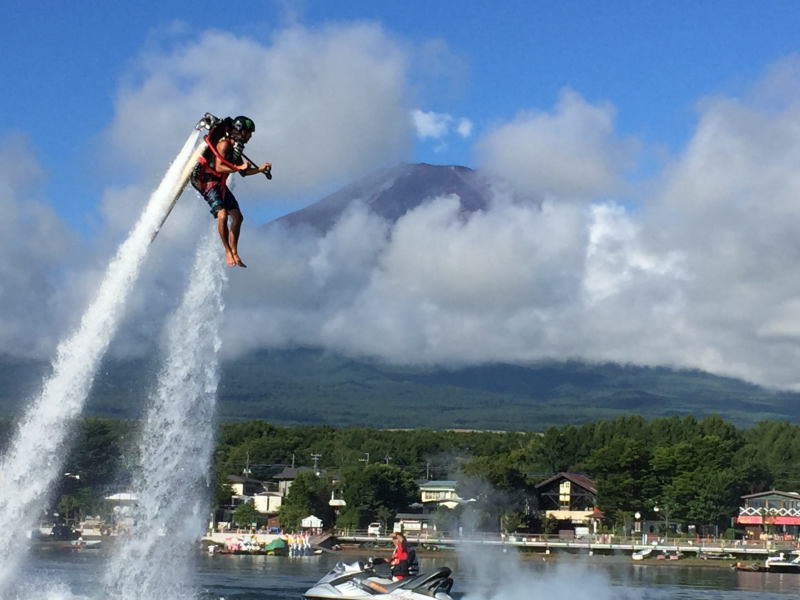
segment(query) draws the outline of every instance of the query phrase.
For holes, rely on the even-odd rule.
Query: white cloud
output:
[[[419,108],[412,111],[411,116],[416,132],[417,137],[422,140],[429,139],[442,140],[454,133],[463,138],[468,138],[472,133],[473,124],[469,119],[461,118],[457,120],[451,115],[446,113],[439,113],[431,111],[423,111]]]
[[[401,362],[456,363],[578,358],[700,368],[761,383],[800,389],[796,366],[800,360],[800,245],[797,234],[800,212],[800,102],[790,76],[794,62],[778,65],[746,99],[712,98],[699,103],[697,131],[687,145],[646,188],[624,188],[625,174],[637,145],[615,132],[613,106],[592,104],[568,90],[551,111],[528,111],[488,132],[476,145],[486,173],[522,195],[543,200],[528,204],[497,197],[489,209],[464,216],[452,196],[432,198],[391,225],[356,204],[324,238],[277,228],[264,232],[246,222],[241,249],[250,269],[230,272],[224,350],[232,355],[262,346],[313,345]],[[205,111],[251,114],[258,126],[250,148],[253,158],[275,159],[275,180],[267,187],[252,178],[238,182],[237,195],[246,202],[306,190],[333,180],[348,181],[368,169],[406,159],[414,133],[441,143],[451,135],[472,136],[470,120],[411,108],[407,78],[409,50],[375,25],[353,25],[311,31],[296,27],[281,32],[268,44],[223,33],[205,33],[180,48],[151,53],[118,96],[116,116],[99,148],[115,148],[115,166],[139,173],[133,183],[106,190],[103,207],[107,228],[89,250],[42,204],[41,167],[19,139],[0,147],[0,160],[16,166],[0,175],[0,203],[10,222],[0,244],[0,306],[9,317],[0,329],[0,350],[42,354],[78,318],[106,260],[138,214],[194,121]],[[199,229],[214,226],[203,203],[188,191],[155,242],[116,347],[134,352],[150,343],[179,296]],[[609,200],[620,189],[640,197]]]
[[[193,41],[173,49],[152,51],[140,60],[127,85],[118,93],[116,116],[107,133],[119,164],[136,166],[146,173],[160,173],[195,122],[207,111],[220,115],[248,114],[256,123],[256,133],[248,146],[248,154],[257,161],[272,160],[275,177],[267,192],[260,186],[249,189],[249,196],[264,197],[311,190],[331,181],[344,181],[378,167],[408,159],[413,133],[408,120],[407,51],[376,24],[336,25],[313,31],[298,26],[282,30],[268,44],[222,32],[205,32]]]
[[[71,311],[76,295],[81,297],[82,291],[76,281],[74,273],[85,266],[85,249],[80,242],[58,218],[54,211],[41,201],[44,171],[32,153],[28,139],[18,135],[10,135],[0,145],[0,163],[14,167],[0,171],[0,209],[4,216],[4,231],[0,239],[0,311],[4,316],[0,328],[0,353],[28,356],[40,356],[51,352],[60,335],[77,320]]]
[[[622,179],[632,143],[615,135],[610,106],[594,107],[569,92],[552,114],[529,115],[489,134],[482,146],[491,165],[499,165],[500,139],[547,164],[510,159],[502,178],[524,191],[538,190],[547,198],[539,206],[497,200],[490,210],[464,217],[453,197],[436,198],[405,215],[385,238],[387,224],[361,215],[358,227],[348,217],[322,241],[284,237],[270,249],[290,257],[313,256],[315,260],[290,259],[296,281],[314,281],[309,265],[323,265],[337,283],[336,302],[328,302],[319,284],[290,285],[279,303],[260,306],[230,304],[228,315],[243,327],[230,330],[248,346],[291,344],[319,345],[357,355],[369,355],[400,362],[465,363],[578,358],[697,368],[781,387],[800,388],[795,366],[800,358],[800,282],[797,225],[800,221],[800,103],[787,101],[778,110],[735,99],[707,100],[701,104],[697,131],[685,149],[646,190],[633,209],[602,199]],[[355,254],[351,246],[364,238],[376,241],[360,248],[358,267],[347,263]],[[266,288],[281,286],[266,273]],[[263,330],[242,325],[272,322]],[[579,197],[583,202],[559,202],[564,197]]]
[[[553,114],[534,111],[521,112],[514,121],[499,126],[485,135],[476,145],[482,166],[518,188],[537,193],[567,198],[589,199],[611,191],[621,182],[621,170],[630,162],[634,148],[630,141],[622,140],[615,135],[613,127],[614,111],[610,104],[591,105],[575,92],[564,90]]]
[[[133,224],[168,165],[199,117],[208,110],[221,115],[246,113],[255,119],[258,131],[248,146],[248,154],[258,160],[273,160],[275,179],[268,185],[263,178],[236,179],[236,193],[244,203],[267,201],[350,180],[367,171],[408,159],[414,131],[407,117],[410,110],[407,75],[409,47],[393,39],[379,25],[362,23],[309,30],[296,25],[279,31],[265,43],[223,32],[204,32],[193,38],[175,38],[177,29],[168,31],[166,45],[153,44],[133,64],[132,71],[117,95],[114,119],[93,146],[98,156],[121,183],[103,192],[101,211],[103,223],[91,248],[82,248],[50,211],[32,201],[30,195],[19,191],[19,182],[45,177],[33,159],[23,161],[19,148],[12,148],[15,167],[0,178],[3,201],[16,208],[10,215],[12,232],[3,238],[7,248],[0,302],[5,314],[16,314],[25,306],[27,315],[7,324],[0,340],[9,352],[43,351],[78,317],[104,270],[104,265]],[[115,343],[116,351],[135,351],[157,335],[163,315],[170,312],[185,280],[184,258],[190,255],[199,228],[212,225],[205,204],[188,190],[151,248],[148,264],[128,306],[129,317]],[[63,289],[51,282],[56,276],[70,279]],[[247,220],[243,239],[256,234]]]
[[[432,138],[439,139],[446,136],[449,132],[450,128],[450,124],[453,120],[452,115],[433,112],[427,112],[417,109],[412,112],[413,123],[416,129],[417,135],[420,139]]]
[[[456,132],[463,138],[468,138],[472,135],[473,127],[473,122],[470,120],[465,118],[461,118],[458,123],[456,127]]]

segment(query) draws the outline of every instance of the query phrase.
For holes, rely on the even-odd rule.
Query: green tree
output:
[[[302,519],[312,514],[320,518],[327,527],[333,523],[333,511],[329,504],[331,486],[327,478],[321,477],[310,471],[305,471],[299,473],[293,482],[288,494],[284,499],[279,510],[279,516],[282,527],[286,530],[299,530]]]
[[[518,465],[514,463],[512,453],[507,453],[493,456],[479,456],[466,461],[462,467],[462,473],[470,477],[475,477],[483,480],[498,490],[509,492],[516,491],[524,491],[526,484],[526,477]]]
[[[336,526],[338,530],[351,531],[358,529],[360,522],[366,522],[362,516],[361,511],[358,507],[354,507],[346,506],[340,513],[336,521]]]
[[[524,522],[524,514],[518,511],[509,512],[503,513],[500,520],[503,532],[506,533],[512,533],[521,527]]]
[[[354,467],[346,470],[343,474],[343,495],[349,509],[358,514],[358,526],[363,528],[368,522],[385,517],[393,517],[396,513],[406,510],[410,504],[418,500],[419,489],[410,474],[398,466],[382,464],[371,464],[365,467]]]
[[[236,507],[233,512],[233,519],[237,526],[243,528],[249,528],[253,523],[257,523],[259,514],[252,502],[245,502]]]
[[[646,444],[642,441],[626,438],[616,438],[607,445],[596,450],[587,463],[587,468],[593,477],[598,489],[597,499],[599,507],[607,514],[612,514],[617,511],[634,512],[647,506],[651,501],[653,485],[650,476],[650,455]]]

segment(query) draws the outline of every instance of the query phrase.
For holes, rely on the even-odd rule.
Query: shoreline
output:
[[[518,551],[513,554],[524,561],[557,562],[567,560],[584,560],[598,562],[608,561],[627,562],[635,566],[673,567],[680,566],[731,570],[735,568],[737,563],[745,563],[762,564],[763,560],[746,561],[741,559],[707,559],[695,556],[687,556],[676,560],[649,558],[638,561],[631,560],[630,555],[581,552],[554,552]],[[341,545],[341,550],[331,552],[335,554],[341,554],[365,557],[391,555],[392,549],[388,547],[374,547],[368,548],[350,544]],[[435,551],[428,550],[418,547],[412,542],[418,558],[439,558],[458,557],[458,549],[443,549]]]

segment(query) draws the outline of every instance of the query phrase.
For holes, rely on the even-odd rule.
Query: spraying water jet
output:
[[[198,131],[192,131],[147,204],[139,219],[109,265],[95,297],[85,312],[77,329],[59,345],[51,374],[44,382],[39,396],[33,399],[19,423],[7,452],[0,462],[0,597],[12,583],[24,553],[20,551],[19,543],[36,522],[55,482],[61,475],[65,443],[75,419],[82,411],[99,364],[119,324],[127,298],[138,277],[147,251],[187,184],[193,166],[204,149]]]

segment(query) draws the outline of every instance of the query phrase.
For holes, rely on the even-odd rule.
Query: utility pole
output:
[[[430,469],[431,465],[430,461],[427,461],[426,464],[426,479],[429,480],[431,479],[430,474]]]
[[[252,473],[251,469],[249,467],[249,452],[247,452],[246,457],[246,463],[245,467],[242,472],[243,475],[247,478],[249,478],[251,473]]]
[[[321,455],[319,454],[313,453],[310,455],[314,463],[314,470],[317,476],[321,475],[320,474],[317,467],[318,467],[318,462],[321,457]]]
[[[368,452],[364,452],[365,458],[361,458],[357,460],[359,460],[359,462],[364,462],[366,467],[367,465],[368,467],[370,458],[370,453]]]

